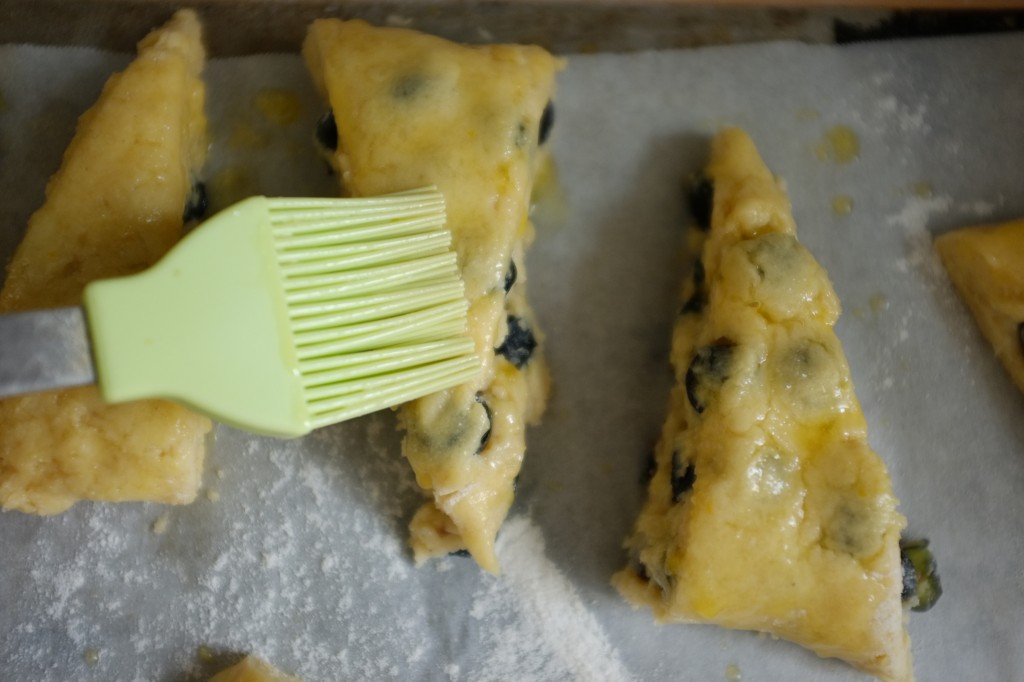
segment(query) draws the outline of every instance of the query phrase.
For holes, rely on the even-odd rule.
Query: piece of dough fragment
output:
[[[271,665],[254,656],[250,655],[238,663],[212,677],[209,682],[303,682],[300,678],[285,674]]]
[[[732,628],[761,631],[802,645],[825,657],[837,657],[888,682],[912,680],[910,649],[901,597],[902,579],[899,539],[904,526],[884,463],[866,442],[866,427],[842,348],[832,329],[840,306],[825,271],[796,239],[788,198],[743,131],[726,128],[715,138],[706,174],[713,197],[710,207],[710,229],[693,273],[683,286],[683,303],[674,331],[672,354],[676,383],[655,457],[656,465],[645,506],[627,543],[631,563],[612,580],[630,602],[650,607],[659,621],[706,622]]]
[[[955,287],[973,315],[982,333],[1020,390],[1024,393],[1024,218],[1002,224],[964,228],[941,235],[935,239],[935,247]]]
[[[526,299],[524,252],[534,237],[529,215],[532,182],[546,152],[544,143],[552,116],[550,102],[560,61],[539,47],[511,45],[465,46],[410,30],[372,27],[363,21],[314,21],[304,45],[304,56],[315,83],[331,107],[317,134],[348,195],[374,195],[435,184],[446,197],[448,221],[470,305],[470,332],[485,366],[478,380],[411,402],[400,409],[404,453],[414,469],[420,486],[432,496],[411,521],[411,542],[417,562],[466,548],[484,569],[498,571],[494,540],[511,504],[525,449],[525,427],[541,417],[548,388],[547,370],[538,346],[542,338]]]
[[[95,279],[136,273],[154,263],[179,239],[194,177],[204,162],[207,148],[204,91],[200,75],[204,60],[200,24],[194,12],[184,10],[140,41],[138,57],[122,72],[110,78],[96,104],[81,117],[59,171],[48,181],[45,204],[31,217],[26,235],[13,257],[0,298],[0,312],[78,305],[85,285]],[[170,402],[152,400],[107,407],[94,387],[43,393],[0,401],[0,503],[4,508],[42,514],[59,513],[82,499],[110,501],[144,500],[178,504],[193,501],[200,483],[205,435],[211,428],[210,421]]]

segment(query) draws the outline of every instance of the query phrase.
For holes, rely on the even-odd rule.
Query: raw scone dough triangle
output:
[[[826,273],[797,239],[786,193],[762,162],[748,135],[737,129],[725,129],[714,140],[705,189],[710,226],[700,259],[687,283],[673,338],[672,361],[677,381],[656,453],[656,471],[649,485],[647,501],[627,546],[632,560],[613,582],[632,603],[650,607],[660,621],[709,622],[727,627],[760,631],[801,644],[822,656],[838,657],[888,682],[905,682],[912,678],[909,638],[905,630],[899,540],[905,519],[898,513],[886,467],[866,443],[866,427],[842,349],[832,329],[840,308]]]
[[[982,333],[1020,390],[1024,392],[1024,219],[1001,224],[966,228],[941,235],[935,241],[935,246],[952,282],[972,313]]]
[[[205,159],[207,146],[203,82],[199,79],[204,60],[199,20],[192,11],[180,11],[164,26],[140,41],[138,57],[122,72],[110,77],[97,103],[82,116],[59,171],[48,181],[45,204],[31,217],[27,232],[12,261],[0,297],[0,312],[78,305],[85,285],[95,279],[136,273],[157,261],[180,237],[194,178]],[[199,485],[209,420],[172,403],[153,400],[107,407],[93,386],[38,394],[0,401],[0,503],[5,508],[43,514],[59,513],[81,499],[112,501],[141,500],[183,504],[194,500]]]
[[[317,134],[347,193],[367,196],[435,184],[445,195],[448,221],[469,301],[470,332],[485,364],[480,379],[410,403],[400,408],[399,419],[404,430],[403,451],[415,471],[418,484],[433,496],[411,520],[411,543],[417,560],[467,549],[482,567],[496,573],[495,538],[511,504],[525,449],[525,425],[540,418],[546,398],[548,375],[539,347],[541,336],[526,300],[524,253],[534,234],[528,218],[533,180],[544,157],[555,74],[562,64],[541,48],[515,45],[464,46],[410,30],[372,27],[363,21],[316,20],[304,44],[304,57],[317,87],[332,107]]]
[[[282,672],[271,665],[250,654],[236,664],[224,670],[210,678],[209,682],[303,682],[299,677],[288,675]]]

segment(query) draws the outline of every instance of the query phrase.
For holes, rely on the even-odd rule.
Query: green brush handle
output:
[[[310,429],[308,410],[301,396],[301,383],[293,344],[286,343],[279,330],[289,328],[288,311],[277,273],[266,198],[255,196],[219,214],[186,237],[156,266],[138,275],[96,282],[86,288],[84,296],[101,393],[109,403],[156,397],[179,401],[226,423],[284,437],[300,436]]]

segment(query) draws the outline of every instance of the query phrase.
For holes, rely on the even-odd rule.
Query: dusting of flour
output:
[[[21,616],[0,644],[0,654],[7,663],[4,679],[63,680],[204,680],[243,654],[255,653],[307,681],[445,679],[454,682],[516,680],[522,682],[569,679],[621,681],[631,679],[601,627],[566,576],[545,556],[543,534],[526,516],[511,517],[499,538],[503,576],[486,575],[469,559],[451,556],[416,570],[406,545],[406,522],[421,500],[408,465],[398,454],[393,421],[380,415],[314,434],[303,441],[279,442],[218,428],[214,462],[206,479],[223,492],[218,501],[202,494],[191,506],[172,508],[147,505],[79,505],[55,520],[5,515],[5,522],[25,524],[35,535],[31,550],[8,561],[21,564],[23,579],[10,606]],[[214,466],[230,473],[217,477]]]
[[[516,517],[505,523],[498,549],[503,563],[503,577],[477,592],[470,615],[483,627],[483,638],[489,652],[486,666],[471,678],[483,682],[498,682],[515,678],[520,682],[578,679],[593,682],[624,682],[631,679],[597,620],[584,604],[569,581],[544,555],[544,541],[540,531],[526,517]],[[500,628],[488,625],[501,622]],[[455,675],[453,680],[465,679]]]
[[[897,260],[897,269],[903,273],[912,270],[922,270],[928,274],[930,282],[942,276],[942,267],[933,247],[933,235],[927,227],[933,215],[947,213],[953,205],[952,199],[947,196],[921,197],[913,196],[908,199],[899,211],[886,217],[886,225],[901,228],[906,238],[908,257]]]
[[[902,230],[907,244],[907,257],[896,260],[897,269],[904,273],[914,270],[924,273],[930,286],[934,291],[937,286],[943,290],[948,290],[944,269],[934,247],[935,233],[931,224],[935,217],[952,213],[963,217],[962,224],[967,226],[989,218],[996,209],[996,204],[988,201],[975,201],[956,203],[947,194],[929,197],[913,196],[907,198],[904,204],[897,212],[886,216],[886,225]]]

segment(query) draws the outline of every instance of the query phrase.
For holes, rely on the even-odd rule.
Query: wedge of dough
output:
[[[982,333],[1020,390],[1024,393],[1024,218],[1003,224],[965,228],[941,235],[935,241],[935,247],[955,287],[973,315]]]
[[[633,604],[649,606],[660,621],[709,622],[727,627],[761,631],[802,645],[823,656],[840,658],[888,682],[906,682],[912,678],[909,638],[905,630],[899,538],[904,526],[884,463],[866,444],[866,427],[840,343],[832,330],[840,306],[825,271],[798,241],[786,194],[762,162],[749,136],[737,129],[726,129],[716,137],[706,173],[714,191],[709,230],[698,265],[684,287],[684,303],[674,330],[672,361],[677,381],[656,453],[656,472],[650,482],[647,501],[628,544],[631,564],[614,577],[614,583]]]
[[[94,279],[135,273],[154,263],[179,239],[194,177],[205,160],[207,146],[203,83],[199,78],[204,61],[200,23],[192,11],[180,11],[164,26],[140,41],[138,57],[122,72],[110,78],[96,104],[82,116],[59,171],[48,181],[45,204],[31,217],[26,235],[13,257],[0,298],[0,313],[79,304],[83,286]],[[4,508],[42,514],[60,513],[79,500],[145,500],[178,504],[193,501],[200,483],[205,435],[211,427],[209,420],[166,401],[148,401],[107,407],[92,386],[0,401],[0,503]]]
[[[250,655],[238,663],[212,677],[208,682],[302,682],[300,678],[284,674],[273,666],[255,657]]]
[[[417,561],[466,548],[484,569],[498,571],[493,542],[514,498],[514,484],[524,456],[526,424],[539,418],[545,406],[548,373],[538,346],[541,336],[526,300],[524,253],[534,234],[528,218],[533,180],[544,154],[542,125],[561,63],[541,48],[515,45],[465,46],[410,30],[372,27],[362,21],[314,21],[304,45],[304,56],[317,87],[330,105],[334,118],[325,118],[318,136],[349,195],[373,195],[433,184],[445,194],[448,218],[470,305],[470,329],[485,367],[479,380],[418,400],[400,409],[400,422],[404,429],[403,451],[415,471],[419,485],[433,497],[411,520],[411,542]]]

